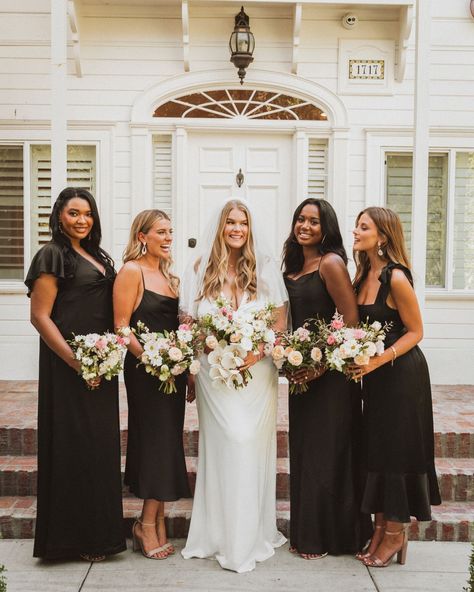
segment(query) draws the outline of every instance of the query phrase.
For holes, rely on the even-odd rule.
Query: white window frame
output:
[[[112,207],[112,194],[111,141],[110,132],[102,129],[97,130],[85,129],[70,129],[68,135],[67,143],[75,145],[93,145],[96,149],[96,197],[100,213],[104,247],[112,252],[113,240]],[[31,145],[51,145],[50,128],[42,123],[22,126],[9,126],[1,132],[0,143],[2,147],[14,146],[23,147],[24,167],[23,171],[24,187],[24,276],[25,277],[31,261],[30,234],[31,229],[29,213],[31,204]],[[26,293],[26,288],[22,279],[0,279],[0,294]]]
[[[474,290],[452,288],[452,263],[453,247],[452,243],[454,218],[455,168],[455,152],[474,152],[474,128],[453,129],[433,128],[430,132],[430,154],[441,153],[448,154],[448,188],[447,203],[446,288],[426,287],[426,294],[429,299],[447,299],[474,300]],[[366,128],[366,191],[365,206],[375,205],[384,207],[386,202],[386,176],[385,158],[387,153],[408,153],[413,154],[413,130],[409,128],[378,128],[372,129]],[[412,250],[417,247],[412,244]]]

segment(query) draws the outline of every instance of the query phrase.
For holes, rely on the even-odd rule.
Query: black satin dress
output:
[[[435,469],[432,401],[429,373],[425,357],[417,345],[403,355],[397,357],[393,364],[387,363],[364,377],[362,391],[364,405],[363,409],[364,427],[364,463],[367,474],[362,502],[362,511],[368,513],[383,512],[386,520],[408,523],[412,515],[421,521],[431,520],[431,505],[439,505],[441,501]],[[385,339],[386,348],[395,343],[406,331],[398,311],[388,306],[386,301],[390,291],[391,274],[394,268],[402,269],[412,284],[411,272],[403,266],[391,263],[383,269],[379,280],[381,284],[374,305],[358,305],[361,322],[366,320],[393,323]]]
[[[333,555],[357,552],[371,535],[372,527],[369,517],[361,514],[356,482],[358,471],[355,440],[360,430],[360,399],[344,375],[336,371],[328,371],[319,378],[309,383],[309,390],[305,393],[289,395],[290,492],[291,509],[290,518],[290,542],[300,553],[317,554],[328,552]],[[335,311],[335,306],[317,270],[295,280],[284,278],[290,299],[293,329],[302,326],[307,319],[319,317],[329,323]]]
[[[161,501],[172,501],[182,498],[191,497],[186,468],[183,443],[183,428],[184,424],[186,379],[183,374],[176,378],[177,393],[165,394],[159,389],[160,383],[158,378],[147,374],[143,365],[139,365],[136,358],[128,351],[125,361],[124,375],[127,392],[128,408],[128,436],[125,477],[124,481],[132,493],[142,499],[155,499]],[[151,332],[171,331],[178,329],[178,299],[160,294],[147,289],[143,283],[144,290],[141,302],[131,317],[130,326],[135,327],[141,320]]]
[[[123,527],[119,425],[118,379],[102,380],[99,388],[90,391],[83,379],[40,339],[40,353],[38,399],[38,467],[37,512],[34,551],[34,556],[46,559],[73,558],[82,553],[111,555],[126,549]],[[32,293],[36,279],[43,273],[54,275],[58,280],[58,291],[51,317],[65,339],[71,339],[73,334],[101,333],[113,330],[112,290],[115,273],[110,267],[105,276],[88,260],[77,254],[74,277],[66,270],[61,247],[51,242],[44,246],[33,259],[25,283]]]

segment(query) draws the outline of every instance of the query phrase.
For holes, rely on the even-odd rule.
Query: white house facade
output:
[[[98,200],[103,228],[103,245],[119,266],[133,216],[142,209],[157,207],[171,214],[175,233],[174,256],[178,273],[182,272],[213,203],[227,196],[241,196],[253,202],[261,228],[278,257],[296,205],[308,196],[326,197],[337,211],[347,250],[351,252],[351,230],[358,212],[368,205],[387,205],[400,213],[410,246],[417,290],[423,310],[426,333],[422,344],[434,384],[473,384],[474,378],[474,21],[468,0],[382,0],[371,2],[248,0],[244,5],[257,46],[242,86],[229,59],[229,40],[241,2],[219,0],[0,0],[0,379],[29,379],[37,377],[38,338],[29,322],[29,304],[22,281],[32,256],[48,238],[47,220],[52,202],[65,184],[89,188]]]

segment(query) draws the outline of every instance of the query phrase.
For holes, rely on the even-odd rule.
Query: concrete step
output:
[[[449,502],[432,509],[432,522],[419,522],[413,521],[410,527],[410,540],[428,540],[465,542],[474,540],[474,502]],[[0,525],[3,538],[33,538],[34,530],[36,511],[36,498],[31,495],[26,497],[0,497]],[[192,509],[192,500],[181,500],[166,504],[167,528],[168,536],[175,538],[182,538],[187,536]],[[124,527],[129,536],[133,520],[140,514],[142,501],[135,498],[124,498]],[[290,509],[288,501],[277,501],[277,520],[278,528],[288,537]]]
[[[436,459],[436,465],[442,498],[444,502],[457,501],[465,501],[474,502],[474,459],[442,459]],[[27,496],[36,495],[37,467],[36,456],[2,456],[0,460],[0,496]],[[289,500],[289,459],[280,457],[277,461],[277,500]],[[190,486],[193,493],[195,487],[197,467],[197,457],[186,457],[186,461]],[[123,497],[130,497],[127,487],[123,486]],[[124,471],[125,457],[122,457],[122,476]]]

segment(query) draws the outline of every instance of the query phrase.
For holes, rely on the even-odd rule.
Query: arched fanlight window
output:
[[[260,90],[225,89],[223,90],[212,90],[193,93],[170,100],[156,108],[153,117],[194,118],[214,118],[231,119],[235,118],[285,120],[328,120],[325,112],[310,101],[306,101],[296,97],[276,92]]]

